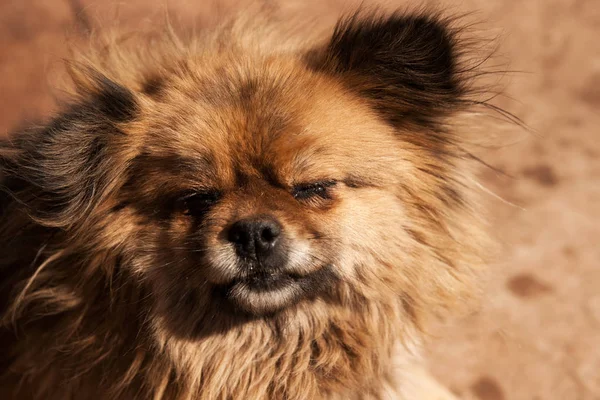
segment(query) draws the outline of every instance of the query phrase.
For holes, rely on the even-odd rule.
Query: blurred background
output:
[[[499,53],[510,62],[510,72],[503,80],[506,96],[495,98],[495,104],[508,110],[526,122],[532,131],[526,131],[514,124],[504,124],[501,132],[511,138],[498,148],[485,152],[484,161],[505,172],[482,171],[483,185],[502,199],[490,194],[484,201],[491,211],[491,229],[501,244],[501,252],[484,287],[484,298],[479,311],[460,320],[435,327],[428,345],[429,362],[434,374],[461,398],[487,400],[600,399],[600,0],[453,0],[422,2],[388,1],[382,4],[387,8],[418,4],[430,4],[456,12],[476,12],[474,16],[491,35],[500,37]],[[66,56],[65,34],[82,35],[96,26],[98,20],[114,21],[116,2],[93,0],[0,0],[0,136],[24,122],[49,115],[55,107],[54,95],[59,94],[52,77],[60,74],[60,60]],[[175,25],[191,26],[238,8],[247,1],[159,0],[121,0],[117,17],[125,25],[137,26],[157,18],[168,9]],[[342,11],[351,9],[355,3],[339,0],[296,0],[300,10],[331,24]],[[291,1],[279,0],[286,7]],[[366,5],[376,2],[363,0]]]

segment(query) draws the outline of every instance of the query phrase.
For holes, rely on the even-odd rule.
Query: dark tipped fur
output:
[[[155,75],[147,78],[142,84],[142,93],[143,93],[154,98],[159,98],[166,84],[165,79],[159,76]]]
[[[440,17],[424,13],[415,15],[396,13],[389,16],[357,12],[337,24],[331,39],[324,48],[309,54],[309,59],[314,68],[336,75],[341,74],[349,86],[370,100],[377,111],[388,121],[397,127],[411,123],[433,125],[439,123],[441,116],[452,111],[466,93],[465,81],[458,65],[459,53],[457,39],[447,21]]]
[[[111,141],[111,135],[119,133],[119,128],[113,125],[113,121],[122,121],[130,117],[134,103],[128,92],[105,80],[108,86],[102,87],[99,92],[93,93],[92,98],[71,106],[44,127],[32,128],[15,135],[16,155],[4,161],[4,170],[14,180],[22,182],[23,190],[14,190],[13,186],[4,189],[10,191],[19,203],[27,206],[26,210],[35,220],[60,227],[65,227],[84,217],[86,213],[96,202],[110,181],[107,165],[106,143]]]
[[[92,104],[96,104],[101,115],[115,122],[129,122],[135,119],[138,109],[135,97],[132,91],[118,84],[103,76],[97,77],[98,89]]]

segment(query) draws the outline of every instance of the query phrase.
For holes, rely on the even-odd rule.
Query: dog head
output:
[[[468,87],[461,64],[456,35],[447,22],[432,16],[395,14],[386,18],[358,14],[340,21],[327,39],[308,46],[277,50],[236,42],[227,34],[208,45],[185,51],[168,50],[157,63],[117,63],[111,68],[72,67],[80,99],[39,133],[19,137],[21,152],[9,165],[24,176],[38,192],[21,195],[33,218],[43,224],[65,229],[72,244],[90,253],[118,254],[119,266],[152,288],[154,308],[175,330],[204,330],[208,322],[254,317],[265,318],[300,308],[326,314],[326,306],[354,308],[363,301],[399,302],[412,317],[436,304],[460,296],[464,276],[462,266],[473,262],[473,248],[463,238],[470,237],[469,195],[463,180],[461,137],[448,128],[448,119],[464,105]]]

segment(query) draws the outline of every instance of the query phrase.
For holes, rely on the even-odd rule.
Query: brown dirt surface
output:
[[[491,228],[502,245],[502,251],[491,267],[491,277],[486,281],[481,310],[461,320],[438,326],[433,333],[429,349],[430,366],[436,375],[462,398],[477,400],[571,400],[600,399],[600,3],[596,0],[456,0],[426,2],[456,11],[475,11],[485,30],[501,37],[500,53],[510,60],[510,71],[505,80],[507,97],[497,98],[494,103],[513,112],[533,129],[529,133],[513,125],[503,128],[502,135],[512,138],[507,145],[485,152],[484,159],[505,173],[482,172],[483,185],[503,201],[490,194],[485,201],[491,211]],[[17,125],[49,114],[54,107],[52,76],[60,72],[60,59],[66,55],[65,32],[84,32],[99,19],[112,21],[115,7],[96,0],[0,0],[0,134],[4,134]],[[120,1],[119,19],[125,24],[141,23],[163,11],[166,3],[177,24],[189,24],[240,6],[236,1],[148,0]],[[331,21],[341,10],[351,8],[348,2],[340,0],[307,0],[301,4],[307,10]],[[406,1],[387,1],[389,6],[406,5]]]

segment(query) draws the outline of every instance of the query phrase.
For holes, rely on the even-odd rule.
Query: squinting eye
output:
[[[218,202],[221,196],[219,192],[215,191],[201,191],[197,192],[190,193],[180,198],[180,203],[185,215],[199,216],[207,212],[211,206]]]
[[[335,186],[336,182],[334,181],[325,181],[321,182],[317,182],[313,183],[301,184],[294,186],[292,193],[295,198],[299,200],[307,199],[315,197],[319,197],[323,199],[330,199],[329,190],[331,187]]]

